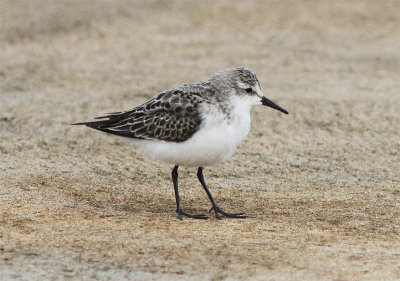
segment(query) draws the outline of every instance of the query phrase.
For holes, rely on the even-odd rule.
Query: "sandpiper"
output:
[[[143,104],[127,111],[111,113],[105,116],[97,117],[97,121],[77,123],[72,125],[84,125],[97,130],[131,139],[133,144],[145,155],[152,159],[159,160],[175,165],[172,171],[172,179],[175,192],[177,217],[181,220],[183,216],[199,219],[207,219],[208,215],[187,213],[182,210],[180,200],[178,188],[178,166],[198,167],[197,177],[205,191],[212,205],[210,212],[213,210],[217,219],[221,219],[221,215],[231,218],[246,218],[244,213],[233,213],[225,212],[215,201],[205,182],[203,174],[203,167],[220,163],[231,157],[236,148],[249,132],[250,128],[250,113],[253,105],[265,105],[287,114],[288,112],[264,96],[258,79],[254,72],[246,67],[235,67],[237,68],[222,69],[210,77],[207,81],[189,83],[162,92]]]

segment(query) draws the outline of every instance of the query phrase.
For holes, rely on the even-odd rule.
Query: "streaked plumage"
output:
[[[97,117],[98,121],[78,123],[73,125],[85,125],[91,128],[119,136],[130,138],[135,146],[143,153],[153,159],[167,162],[175,165],[173,172],[173,178],[175,190],[177,197],[177,211],[179,219],[183,215],[196,218],[207,218],[203,215],[193,215],[183,212],[180,207],[177,185],[177,167],[181,165],[190,167],[195,166],[199,167],[198,177],[213,204],[215,215],[219,218],[219,213],[229,217],[243,217],[242,213],[234,214],[226,213],[215,204],[202,176],[202,167],[219,163],[229,158],[234,152],[237,146],[247,135],[250,129],[250,112],[253,105],[260,104],[266,105],[279,110],[287,114],[287,111],[281,108],[263,96],[258,79],[252,71],[244,66],[231,69],[223,69],[212,76],[207,81],[190,83],[162,92],[152,99],[143,104],[128,111],[112,113],[101,117]]]
[[[109,133],[121,136],[146,140],[158,140],[170,142],[183,142],[189,138],[199,129],[201,121],[200,122],[199,106],[203,101],[200,95],[192,93],[184,89],[174,89],[163,92],[154,98],[144,104],[129,111],[113,113],[105,116],[97,117],[100,121],[83,123],[92,128]]]

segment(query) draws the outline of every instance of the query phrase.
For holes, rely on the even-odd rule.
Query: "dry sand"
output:
[[[400,280],[400,68],[400,1],[394,1],[132,1],[20,1],[0,1],[1,34],[0,73],[1,89],[0,116],[0,280],[157,280]],[[88,120],[101,113],[132,108],[163,90],[185,82],[203,80],[219,69],[246,64],[258,74],[266,95],[291,112],[288,116],[268,108],[258,107],[253,110],[251,132],[232,159],[220,166],[205,168],[205,176],[216,199],[226,210],[246,212],[251,217],[245,220],[226,219],[219,221],[212,217],[208,220],[176,219],[173,189],[170,177],[171,166],[148,160],[120,139],[82,127],[71,127],[69,123]],[[184,209],[193,212],[206,212],[210,205],[195,176],[195,169],[180,169],[180,179]]]

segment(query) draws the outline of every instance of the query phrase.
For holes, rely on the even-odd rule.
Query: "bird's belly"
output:
[[[159,160],[176,165],[191,167],[196,167],[214,165],[226,160],[232,156],[237,146],[244,138],[248,134],[250,126],[250,121],[248,117],[248,120],[232,120],[220,123],[218,125],[212,124],[202,128],[189,139],[183,142],[178,143],[161,141],[143,140],[136,140],[135,145],[145,155],[155,160]]]

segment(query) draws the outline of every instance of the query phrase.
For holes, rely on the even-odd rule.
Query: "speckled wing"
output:
[[[98,121],[81,123],[77,123],[77,125],[86,125],[92,128],[109,133],[121,136],[140,139],[155,140],[161,140],[171,142],[182,142],[188,139],[200,128],[201,122],[199,111],[199,106],[204,101],[199,93],[189,91],[184,89],[174,89],[163,92],[154,98],[130,111],[112,113],[105,116],[94,118],[97,119],[103,119]]]

